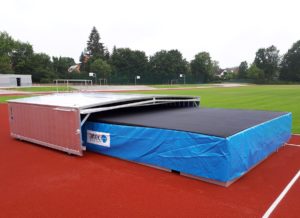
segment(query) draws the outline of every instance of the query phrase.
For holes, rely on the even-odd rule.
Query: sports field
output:
[[[200,96],[201,100],[201,107],[213,107],[226,108],[247,109],[266,110],[277,111],[283,111],[292,112],[293,118],[293,133],[300,133],[300,85],[272,85],[258,86],[254,85],[252,86],[239,87],[225,88],[205,88],[193,89],[171,90],[158,90],[152,91],[140,92],[138,93],[157,94],[184,95]]]

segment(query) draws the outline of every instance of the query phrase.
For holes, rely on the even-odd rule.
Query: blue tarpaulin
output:
[[[115,157],[127,160],[151,165],[178,171],[187,174],[195,176],[214,180],[222,182],[229,182],[239,177],[248,172],[250,168],[254,166],[280,147],[288,140],[291,134],[291,121],[292,119],[291,112],[276,118],[244,130],[227,137],[218,137],[204,134],[182,131],[166,129],[145,127],[93,122],[87,121],[82,129],[83,142],[88,150]]]

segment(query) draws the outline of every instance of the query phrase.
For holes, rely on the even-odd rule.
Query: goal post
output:
[[[56,86],[57,90],[58,93],[59,90],[58,89],[59,85],[63,85],[67,87],[67,91],[70,91],[70,86],[75,86],[77,85],[82,86],[82,85],[87,87],[88,86],[92,86],[93,84],[92,80],[80,79],[56,79],[54,80],[53,80]]]

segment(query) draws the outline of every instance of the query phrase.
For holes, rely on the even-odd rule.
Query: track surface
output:
[[[117,217],[235,217],[261,217],[297,172],[300,167],[300,148],[296,146],[285,146],[228,188],[225,188],[136,164],[88,152],[82,157],[70,156],[64,153],[29,143],[12,139],[9,135],[7,104],[0,104],[0,209],[1,217]],[[298,180],[279,205],[271,215],[271,217],[299,217],[300,212],[299,199],[300,182]],[[300,142],[297,138],[293,141],[293,144]]]

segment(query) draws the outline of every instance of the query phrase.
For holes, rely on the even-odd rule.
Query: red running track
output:
[[[294,185],[291,188],[283,199],[278,206],[271,215],[270,217],[292,217],[296,218],[300,217],[300,192],[300,180],[298,179]]]
[[[296,145],[300,145],[300,135],[293,135],[293,137],[289,140],[288,144]]]
[[[136,164],[88,152],[82,157],[70,156],[64,153],[11,138],[9,134],[7,104],[0,104],[0,207],[1,217],[213,217],[261,217],[293,177],[300,168],[300,148],[295,146],[285,146],[228,188],[222,187]],[[299,209],[291,210],[289,203],[284,204],[284,200],[274,212],[273,217],[289,217],[295,213],[300,214]],[[299,197],[292,190],[288,194],[286,199],[299,205]],[[299,182],[292,188],[299,191]]]

